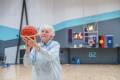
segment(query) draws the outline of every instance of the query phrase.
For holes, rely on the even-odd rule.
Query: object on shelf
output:
[[[107,47],[109,48],[113,48],[113,35],[106,35]]]
[[[82,48],[83,46],[82,42],[80,45],[79,43],[79,47]]]
[[[77,48],[77,44],[74,44],[74,48]]]
[[[77,33],[75,33],[73,34],[73,38],[76,40],[83,40],[83,33],[81,32]]]
[[[88,39],[89,48],[90,47],[96,47],[96,37],[92,37]]]
[[[94,25],[88,25],[88,32],[93,32],[94,30]]]
[[[99,36],[99,46],[100,48],[104,48],[105,46],[104,47],[105,43],[104,35],[103,34]]]

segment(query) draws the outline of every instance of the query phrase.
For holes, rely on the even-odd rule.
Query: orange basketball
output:
[[[34,38],[37,33],[37,31],[35,27],[30,25],[27,25],[25,26],[21,29],[21,36],[25,36],[23,37],[27,36],[31,37],[33,40]]]

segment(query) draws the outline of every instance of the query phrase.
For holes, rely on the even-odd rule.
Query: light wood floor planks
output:
[[[73,65],[66,64],[62,65],[62,71],[63,69],[62,76],[62,80],[120,80],[120,65],[108,65],[104,64],[106,65],[102,64],[87,64]],[[13,65],[8,68],[0,68],[0,80],[31,80],[31,68],[27,68],[22,65]]]

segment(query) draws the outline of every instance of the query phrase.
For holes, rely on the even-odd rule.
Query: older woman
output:
[[[24,57],[24,65],[27,65],[32,64],[32,73],[33,77],[32,77],[33,79],[31,80],[61,80],[61,67],[59,58],[59,54],[60,44],[56,41],[53,40],[53,39],[55,35],[54,28],[51,26],[46,25],[40,28],[40,38],[41,40],[39,44],[32,40],[31,38],[27,37],[22,37],[23,41],[27,44],[29,44],[29,46],[26,46],[26,51]],[[32,50],[30,52],[30,50],[32,46]]]

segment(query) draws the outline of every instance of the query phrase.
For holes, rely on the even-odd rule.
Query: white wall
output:
[[[54,25],[55,24],[63,21],[72,19],[79,18],[83,17],[88,16],[99,14],[113,11],[120,10],[120,0],[33,0],[35,1],[31,0],[27,0],[28,9],[29,17],[30,24],[36,25],[38,27],[42,24],[44,24],[45,23]]]
[[[55,14],[53,15],[55,15],[54,18],[54,24],[55,24],[62,21],[71,19],[78,18],[85,16],[89,16],[102,13],[109,12],[117,10],[120,10],[120,0],[54,0],[54,8],[53,6],[54,10],[53,8]]]
[[[26,1],[27,3],[28,15],[30,24],[37,26],[41,26],[39,25],[44,24],[46,23],[52,25],[53,23],[53,16],[55,16],[53,12],[53,0],[28,0]]]
[[[6,63],[15,64],[16,57],[16,53],[17,47],[16,46],[14,47],[5,48],[5,53],[6,59]]]
[[[20,21],[21,14],[22,4],[22,0],[0,0],[0,25],[4,25],[14,28],[19,29]]]
[[[47,24],[53,25],[62,21],[67,20],[78,18],[85,16],[89,16],[102,13],[109,12],[117,10],[120,10],[120,0],[26,0],[27,4],[28,13],[28,17],[30,24],[34,25],[38,27],[42,24],[48,23]],[[19,29],[20,23],[21,12],[22,4],[22,0],[0,0],[0,25],[7,25],[12,27],[15,28]]]

